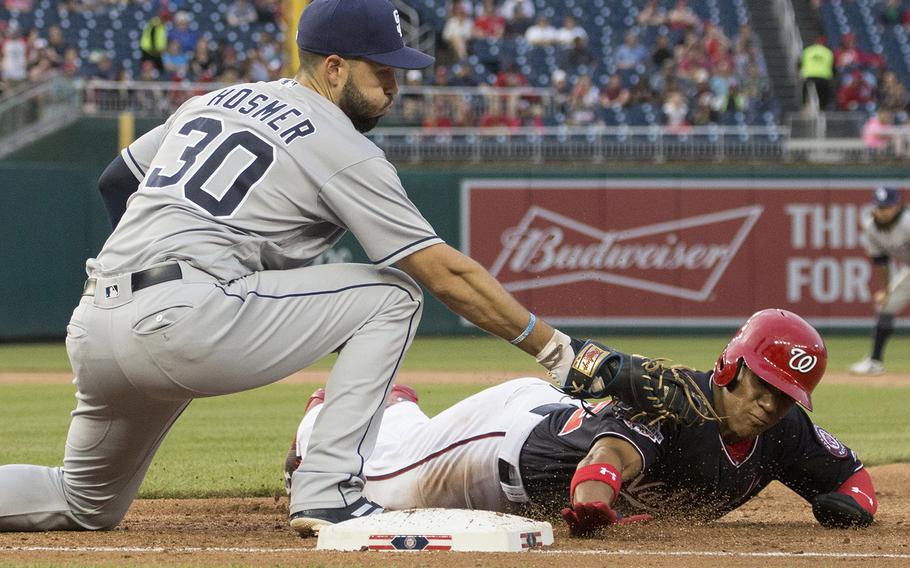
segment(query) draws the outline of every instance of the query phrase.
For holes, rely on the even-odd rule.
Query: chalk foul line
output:
[[[718,550],[714,551],[681,551],[613,550],[534,550],[529,554],[560,555],[636,556],[689,557],[791,558],[843,558],[848,559],[857,558],[910,559],[909,553],[865,552],[839,552],[805,551],[790,552],[780,551],[764,551],[742,552]],[[62,552],[135,553],[236,553],[249,554],[272,553],[304,553],[317,551],[312,547],[282,548],[242,547],[106,547],[102,546],[82,547],[50,546],[1,546],[0,552]]]

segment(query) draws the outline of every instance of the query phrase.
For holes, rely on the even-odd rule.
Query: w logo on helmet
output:
[[[790,352],[790,356],[789,365],[791,369],[804,373],[807,373],[815,367],[818,361],[817,357],[809,354],[801,348],[793,347]]]

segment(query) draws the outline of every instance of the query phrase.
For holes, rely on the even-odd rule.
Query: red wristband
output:
[[[590,464],[577,469],[571,481],[570,492],[570,502],[574,502],[574,493],[577,485],[583,482],[590,481],[599,481],[607,484],[613,489],[614,495],[613,500],[619,495],[622,482],[620,472],[613,465],[606,463],[600,463],[598,464]]]

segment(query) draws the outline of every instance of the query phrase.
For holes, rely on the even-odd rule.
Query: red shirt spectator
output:
[[[506,24],[506,19],[501,15],[496,12],[495,3],[491,0],[486,0],[479,15],[474,19],[474,33],[475,37],[483,38],[498,39],[502,37],[504,33]]]
[[[857,48],[855,44],[855,35],[852,33],[842,35],[842,45],[834,51],[835,65],[836,69],[842,69],[846,67],[863,65],[865,57],[862,51]]]
[[[859,109],[875,99],[875,93],[874,89],[865,79],[862,72],[858,70],[854,70],[849,79],[838,89],[837,96],[838,107],[842,110],[854,110]]]

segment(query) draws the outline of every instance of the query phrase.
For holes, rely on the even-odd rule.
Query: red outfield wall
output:
[[[870,321],[872,295],[879,285],[861,242],[860,218],[876,185],[890,182],[879,180],[622,180],[618,181],[565,179],[530,180],[472,179],[462,182],[462,241],[464,250],[492,272],[521,301],[557,325],[601,325],[646,324],[674,326],[711,325],[738,325],[746,315],[766,307],[782,307],[798,312],[818,324],[854,327]]]

